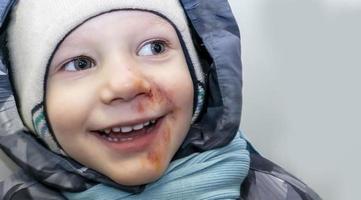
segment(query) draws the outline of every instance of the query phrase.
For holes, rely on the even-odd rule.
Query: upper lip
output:
[[[125,121],[117,123],[113,123],[113,124],[101,127],[94,130],[92,131],[100,131],[108,129],[111,129],[115,127],[116,127],[133,126],[139,124],[147,122],[153,120],[157,120],[164,116],[164,115],[162,116],[155,117],[141,118],[135,119],[133,120]]]

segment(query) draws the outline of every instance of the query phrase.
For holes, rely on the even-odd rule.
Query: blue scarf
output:
[[[73,193],[65,192],[63,193],[69,200],[130,200],[153,199],[161,200],[178,199],[205,199],[203,200],[235,199],[240,197],[240,185],[248,173],[250,159],[249,158],[249,153],[246,149],[246,142],[243,138],[240,130],[236,136],[230,144],[224,147],[200,153],[196,153],[175,161],[171,163],[163,176],[157,181],[148,185],[142,193],[136,195],[129,193],[107,186],[103,184],[99,184],[85,191],[78,193]]]

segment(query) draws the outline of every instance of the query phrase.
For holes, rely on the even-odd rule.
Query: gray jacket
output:
[[[236,134],[240,122],[242,97],[241,91],[242,85],[242,70],[240,56],[240,41],[239,30],[227,0],[180,0],[190,23],[194,39],[206,78],[206,97],[205,106],[198,121],[193,124],[185,140],[174,159],[180,158],[195,152],[200,152],[227,145]],[[23,200],[28,199],[45,200],[56,200],[65,199],[59,191],[69,191],[76,192],[82,191],[100,182],[129,192],[138,193],[143,190],[144,186],[127,187],[115,183],[108,178],[90,169],[84,170],[81,165],[71,159],[60,156],[50,151],[24,127],[18,114],[16,106],[16,92],[11,89],[11,67],[8,60],[6,44],[6,30],[7,24],[10,19],[9,14],[16,0],[0,0],[0,45],[1,49],[0,80],[0,147],[19,167],[19,171],[4,181],[0,183],[0,199]],[[248,144],[251,157],[251,165],[249,173],[244,182],[240,183],[241,195],[240,199],[251,200],[265,199],[270,200],[315,200],[321,198],[299,180],[272,162],[264,158]]]

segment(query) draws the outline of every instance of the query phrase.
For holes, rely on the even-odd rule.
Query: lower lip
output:
[[[133,152],[138,152],[143,151],[149,147],[153,142],[159,133],[160,131],[160,127],[163,121],[163,117],[159,118],[154,126],[147,129],[142,129],[140,133],[137,133],[133,136],[128,136],[132,138],[132,140],[126,141],[113,142],[109,141],[105,138],[97,134],[96,133],[97,138],[101,140],[106,146],[117,151],[126,152],[128,153]]]

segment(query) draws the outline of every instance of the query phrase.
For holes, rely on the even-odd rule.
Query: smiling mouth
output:
[[[96,131],[94,132],[104,140],[108,141],[106,142],[119,143],[130,142],[137,139],[138,138],[143,136],[146,134],[151,132],[152,130],[156,125],[160,119],[161,118],[156,118],[158,119],[154,119],[143,122],[137,124],[124,126],[116,126]]]

